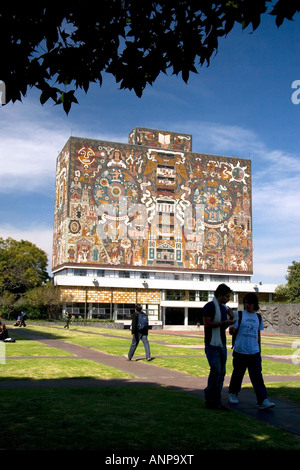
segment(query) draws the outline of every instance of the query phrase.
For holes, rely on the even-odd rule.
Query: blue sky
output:
[[[8,104],[0,109],[0,237],[30,240],[48,253],[51,268],[52,237],[56,158],[70,135],[123,142],[127,142],[130,130],[138,126],[193,134],[193,152],[250,158],[252,162],[252,186],[254,253],[254,282],[273,283],[284,283],[288,265],[294,261],[300,261],[300,105],[292,104],[292,82],[300,79],[300,16],[293,22],[285,22],[278,30],[272,17],[266,17],[259,28],[252,35],[250,27],[244,31],[239,26],[227,37],[220,41],[218,54],[211,60],[210,67],[199,68],[199,73],[191,75],[187,85],[179,77],[161,75],[152,87],[146,89],[142,98],[137,98],[134,92],[120,90],[113,77],[105,76],[102,87],[92,85],[88,93],[78,92],[79,105],[74,105],[67,117],[62,108],[48,103],[40,106],[38,93],[32,89],[22,103]]]

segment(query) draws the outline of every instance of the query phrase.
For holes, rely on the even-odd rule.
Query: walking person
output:
[[[66,324],[64,325],[64,329],[65,328],[69,329],[69,327],[71,320],[71,313],[67,312],[66,315]]]
[[[141,304],[136,304],[134,314],[133,312],[132,319],[131,331],[132,335],[132,342],[129,351],[128,355],[124,356],[129,360],[131,360],[133,356],[140,341],[142,341],[145,349],[146,358],[149,362],[151,360],[150,351],[150,347],[148,339],[148,332],[149,326],[147,313],[143,312]]]
[[[21,312],[20,323],[20,327],[24,326],[25,327],[26,327],[25,320],[26,313],[23,311]]]
[[[257,313],[259,306],[257,295],[253,293],[249,293],[244,296],[243,302],[244,306],[244,310],[239,313],[239,317],[234,326],[230,328],[230,333],[236,336],[234,341],[233,358],[233,370],[229,387],[229,402],[232,404],[239,404],[238,395],[241,389],[243,378],[247,368],[248,370],[250,379],[256,394],[257,402],[259,409],[266,409],[274,407],[275,403],[271,402],[267,397],[267,393],[262,374],[261,343],[260,333],[264,328],[261,315]]]
[[[230,308],[226,308],[225,304],[229,301],[232,290],[225,284],[220,284],[217,288],[213,300],[204,305],[203,314],[205,337],[205,353],[210,367],[210,371],[208,379],[207,386],[204,391],[205,401],[206,407],[214,409],[228,409],[226,406],[222,405],[221,396],[226,370],[227,353],[226,342],[226,329],[235,323],[234,318],[234,314]]]

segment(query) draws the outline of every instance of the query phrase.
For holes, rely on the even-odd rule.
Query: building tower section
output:
[[[52,269],[54,274],[55,284],[62,288],[64,294],[69,295],[69,305],[88,316],[104,311],[117,319],[119,310],[130,310],[137,300],[150,311],[155,312],[154,317],[161,320],[165,302],[168,297],[168,282],[178,281],[170,286],[170,291],[183,289],[182,280],[189,280],[179,298],[184,302],[190,297],[197,308],[214,290],[216,282],[209,282],[217,279],[218,283],[241,279],[248,283],[253,272],[251,194],[251,160],[234,157],[218,156],[195,152],[192,148],[192,136],[188,134],[136,127],[129,135],[128,143],[70,137],[57,159]],[[158,279],[167,279],[165,285]],[[180,307],[187,308],[187,302]]]
[[[219,273],[239,273],[252,274],[251,168],[250,161],[233,157],[215,156],[192,152],[192,139],[190,135],[136,128],[129,136],[129,144],[100,141],[71,137],[58,157],[57,163],[53,261],[53,270],[65,265],[84,266],[148,269],[165,269],[185,271]]]

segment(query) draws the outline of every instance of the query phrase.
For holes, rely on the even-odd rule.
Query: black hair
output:
[[[142,310],[142,306],[140,304],[136,304],[135,306],[135,310],[139,312],[143,311]]]
[[[247,303],[251,304],[254,304],[254,310],[257,311],[259,310],[259,303],[257,295],[254,293],[248,293],[244,296],[243,301],[244,306],[246,301]]]
[[[215,292],[215,296],[216,298],[221,295],[225,295],[232,292],[232,291],[227,285],[223,283],[218,286]]]

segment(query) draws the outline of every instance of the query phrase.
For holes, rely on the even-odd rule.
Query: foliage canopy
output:
[[[276,25],[280,26],[285,19],[292,20],[295,14],[300,11],[300,2],[289,0],[220,0],[215,2],[191,0],[160,1],[142,0],[105,0],[86,3],[81,0],[63,1],[59,6],[48,0],[42,3],[20,2],[4,2],[0,8],[0,38],[2,63],[1,78],[6,84],[6,102],[21,100],[29,88],[36,87],[41,91],[40,100],[43,105],[50,98],[57,104],[62,104],[67,114],[73,103],[78,103],[74,93],[79,88],[87,92],[91,83],[102,84],[104,73],[112,74],[121,88],[134,90],[137,96],[141,97],[146,86],[153,84],[160,73],[180,74],[186,83],[191,72],[197,73],[197,67],[210,63],[210,58],[218,49],[219,39],[230,32],[236,23],[245,28],[251,25],[254,31],[260,24],[261,16],[269,13],[274,16]]]
[[[0,237],[0,292],[6,291],[19,296],[28,290],[41,285],[50,278],[46,270],[48,260],[45,252],[29,241],[17,241],[11,238],[5,240]]]
[[[286,277],[287,284],[283,285],[279,285],[276,289],[275,293],[278,298],[288,302],[300,302],[300,262],[292,261],[292,265],[288,266],[288,273]]]

